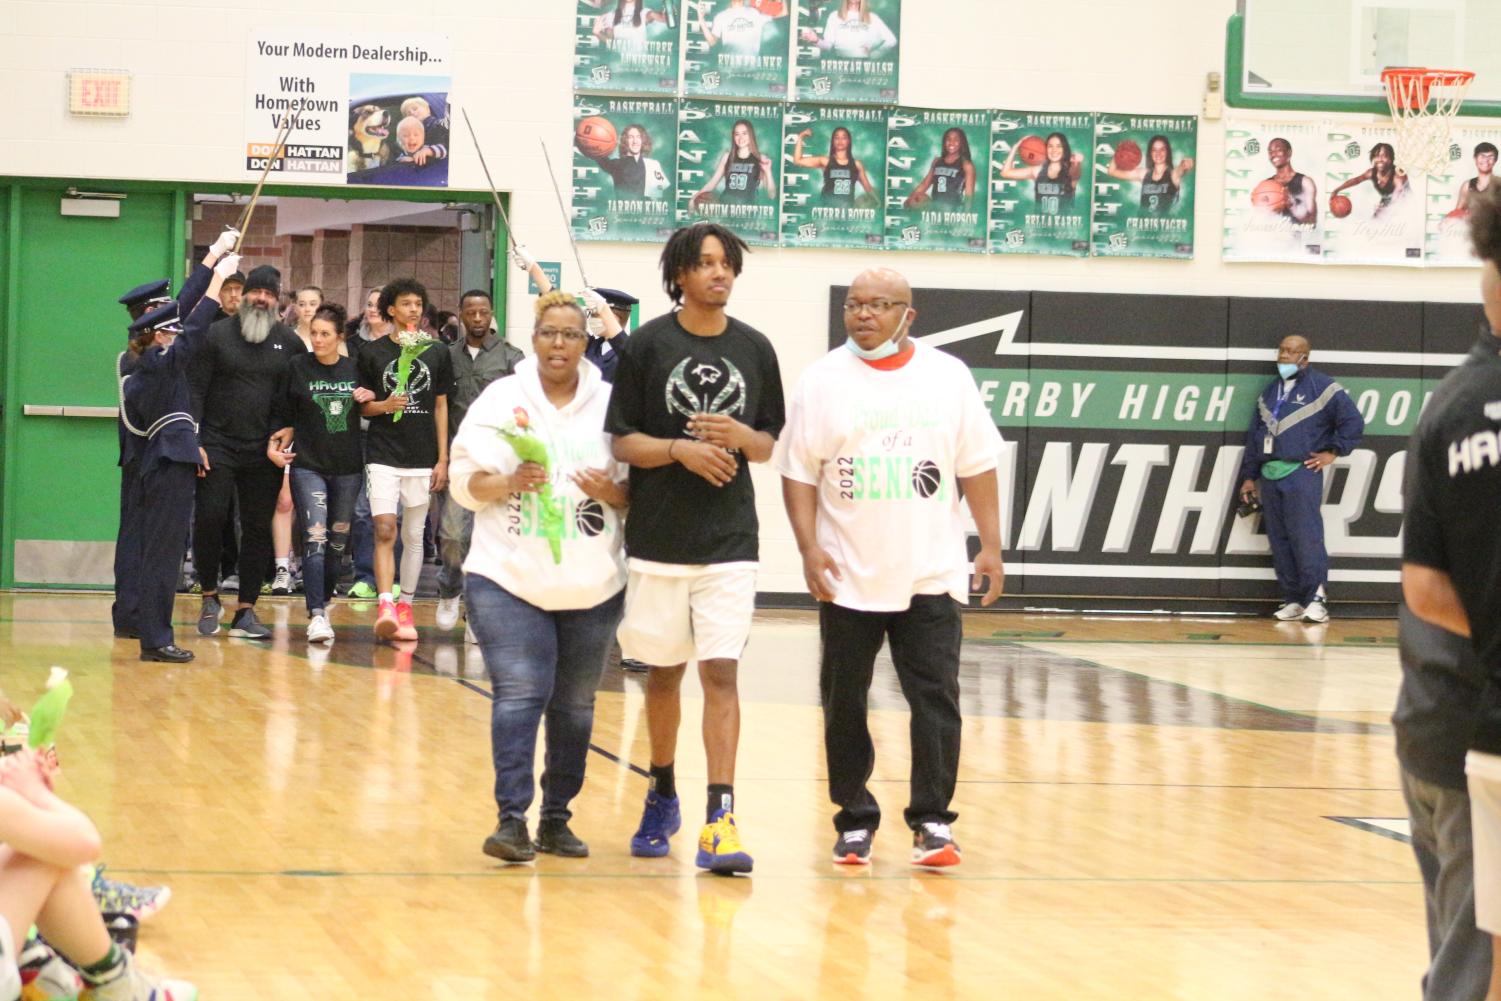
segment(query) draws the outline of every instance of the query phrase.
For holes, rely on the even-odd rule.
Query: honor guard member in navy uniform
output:
[[[136,440],[137,475],[130,481],[137,524],[132,536],[138,567],[137,621],[142,660],[180,663],[192,660],[194,655],[173,642],[171,615],[193,509],[196,476],[201,461],[196,423],[190,412],[191,398],[188,370],[219,307],[218,297],[224,278],[236,270],[239,256],[230,254],[216,261],[209,286],[184,321],[175,302],[143,317],[137,324],[156,332],[156,342],[141,355],[130,375],[124,380],[122,412],[129,432]]]
[[[1292,334],[1280,342],[1277,359],[1278,375],[1259,397],[1248,435],[1240,473],[1242,501],[1259,499],[1282,600],[1274,616],[1283,621],[1298,619],[1318,623],[1328,621],[1325,590],[1329,564],[1322,523],[1323,469],[1358,446],[1364,430],[1364,419],[1344,388],[1329,376],[1309,367],[1310,345],[1306,338]]]
[[[132,346],[117,357],[117,380],[121,411],[117,419],[121,471],[120,514],[114,560],[115,601],[111,607],[115,636],[134,640],[140,636],[136,619],[138,596],[139,567],[133,562],[139,546],[132,542],[132,533],[136,531],[139,513],[132,505],[131,483],[138,475],[137,459],[140,451],[140,440],[128,432],[124,420],[124,379],[133,369],[141,355],[152,347],[155,340],[147,329],[134,322],[129,328]],[[192,313],[213,278],[212,265],[233,247],[240,234],[231,228],[220,236],[185,281],[177,303],[179,317]],[[122,295],[118,300],[136,321],[172,302],[169,280],[163,279],[143,284]]]
[[[590,288],[582,293],[590,337],[583,356],[598,367],[606,383],[612,383],[618,360],[618,353],[629,340],[628,328],[631,318],[632,307],[640,300],[621,290],[606,288]],[[553,290],[553,284],[524,245],[516,245],[509,256],[518,269],[528,274],[541,296]]]

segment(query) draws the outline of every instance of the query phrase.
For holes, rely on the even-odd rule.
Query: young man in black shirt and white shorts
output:
[[[748,638],[754,606],[758,549],[758,524],[748,462],[768,462],[784,420],[783,392],[776,355],[766,336],[724,313],[736,277],[741,272],[745,243],[721,225],[701,223],[674,232],[660,257],[664,287],[679,309],[641,326],[621,352],[605,427],[614,437],[614,457],[630,464],[630,492],[636,500],[625,528],[629,575],[625,614],[618,633],[624,655],[652,665],[647,680],[647,717],[652,750],[651,785],[639,830],[632,839],[632,855],[654,857],[668,854],[668,839],[682,824],[673,773],[680,708],[680,688],[688,659],[697,660],[704,694],[703,728],[709,780],[707,822],[700,835],[697,866],[721,873],[750,872],[753,861],[739,841],[733,813],[733,781],[739,726],[736,668]]]
[[[1467,359],[1444,379],[1424,411],[1408,448],[1402,579],[1405,602],[1417,617],[1469,639],[1487,677],[1465,764],[1469,790],[1473,840],[1474,919],[1477,926],[1492,936],[1492,958],[1501,955],[1501,586],[1501,532],[1497,531],[1496,511],[1501,504],[1501,336],[1501,188],[1491,188],[1471,201],[1470,226],[1475,249],[1482,262],[1482,293],[1487,325]],[[1493,962],[1488,999],[1501,999],[1501,962]],[[1456,727],[1468,721],[1467,713],[1455,719]]]
[[[380,604],[374,631],[381,640],[416,640],[417,636],[410,600],[419,582],[424,552],[424,529],[431,493],[444,489],[447,483],[448,439],[447,400],[453,388],[453,370],[447,347],[435,338],[412,363],[405,394],[395,393],[403,332],[415,332],[427,307],[427,289],[413,278],[395,280],[380,290],[379,314],[393,323],[389,335],[371,340],[360,349],[357,359],[360,386],[374,392],[374,399],[362,405],[362,415],[370,420],[365,439],[366,484],[376,535],[374,567]],[[398,510],[404,547],[400,578],[404,600],[399,605],[393,601]]]

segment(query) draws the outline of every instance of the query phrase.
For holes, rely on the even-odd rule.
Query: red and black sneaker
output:
[[[865,828],[840,832],[833,851],[833,862],[842,865],[869,865],[870,861],[873,833]]]
[[[957,865],[961,862],[961,853],[959,847],[952,837],[949,824],[935,822],[924,822],[914,833],[914,842],[912,854],[912,863],[917,866],[928,867],[945,867]]]

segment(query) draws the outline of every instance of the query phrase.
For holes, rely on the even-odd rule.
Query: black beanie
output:
[[[265,289],[279,296],[280,292],[281,275],[277,269],[269,265],[262,265],[253,269],[246,277],[243,292],[248,293],[257,289]]]

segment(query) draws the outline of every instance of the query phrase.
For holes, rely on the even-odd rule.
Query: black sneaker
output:
[[[924,822],[914,833],[914,844],[912,852],[912,863],[917,866],[932,867],[945,867],[957,865],[961,860],[961,853],[959,847],[952,838],[949,824],[936,822]]]
[[[500,821],[494,832],[486,838],[483,847],[484,854],[509,862],[529,862],[535,859],[535,848],[528,832],[525,818],[505,818]]]
[[[204,598],[202,602],[198,622],[198,633],[203,636],[214,636],[220,631],[220,619],[222,612],[222,607],[216,596],[211,595]]]
[[[534,846],[537,851],[569,858],[581,858],[588,857],[589,851],[587,844],[573,834],[564,820],[544,820],[539,823],[538,833]]]
[[[620,662],[620,666],[623,671],[634,673],[646,673],[650,671],[650,665],[635,659],[623,657]]]
[[[873,833],[865,828],[841,832],[834,847],[832,861],[837,864],[848,865],[869,865],[873,837]]]
[[[230,637],[237,637],[255,639],[269,639],[272,635],[272,631],[257,620],[253,608],[244,608],[235,613],[229,632]]]

